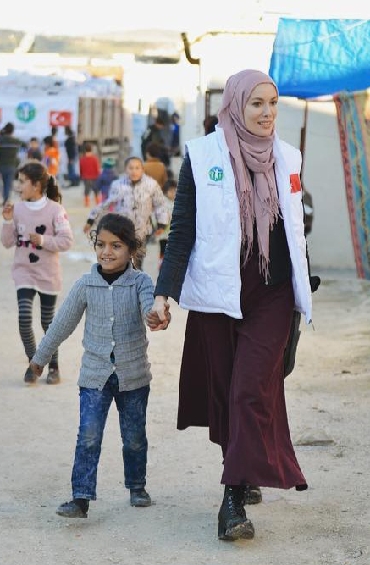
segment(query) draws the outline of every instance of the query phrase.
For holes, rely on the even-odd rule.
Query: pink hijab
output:
[[[277,86],[269,76],[260,71],[247,69],[229,77],[224,90],[221,106],[218,115],[218,125],[223,129],[229,150],[236,183],[236,187],[240,207],[241,225],[243,248],[243,264],[247,261],[252,252],[254,222],[256,225],[260,264],[260,271],[266,280],[269,270],[269,232],[279,216],[279,204],[274,169],[273,143],[274,133],[270,136],[260,137],[251,133],[246,129],[244,121],[244,108],[254,88],[261,83],[268,83],[273,85],[278,95]],[[253,174],[253,183],[251,178],[250,170]]]

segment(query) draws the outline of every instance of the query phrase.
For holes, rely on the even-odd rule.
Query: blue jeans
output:
[[[15,178],[16,168],[11,166],[4,166],[0,168],[0,173],[2,177],[3,185],[3,202],[5,203],[9,198],[12,192],[13,184]]]
[[[79,184],[79,177],[76,172],[75,167],[75,161],[73,160],[68,160],[67,168],[68,176],[68,180],[73,184]]]
[[[146,481],[147,452],[148,444],[146,434],[146,411],[150,387],[148,385],[135,390],[119,392],[117,375],[113,373],[109,378],[102,391],[80,387],[80,422],[75,453],[75,458],[72,473],[72,488],[73,498],[96,499],[97,468],[100,456],[103,434],[109,409],[114,398],[119,415],[120,430],[123,446],[122,450],[124,470],[125,487],[129,489],[145,487]]]

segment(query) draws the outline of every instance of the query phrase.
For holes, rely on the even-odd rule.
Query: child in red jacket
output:
[[[93,190],[95,197],[95,205],[100,202],[99,190],[96,181],[100,174],[100,165],[98,157],[93,152],[91,144],[87,142],[85,145],[85,153],[80,159],[80,177],[84,185],[84,195],[85,207],[90,207],[90,194]]]

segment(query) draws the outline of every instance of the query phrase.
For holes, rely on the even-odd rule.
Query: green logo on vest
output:
[[[217,166],[215,166],[211,168],[208,173],[209,177],[212,181],[220,181],[222,180],[224,175],[223,170],[223,169]]]

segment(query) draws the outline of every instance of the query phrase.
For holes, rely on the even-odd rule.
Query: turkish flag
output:
[[[291,174],[290,177],[290,181],[291,193],[293,193],[300,192],[301,190],[300,176],[296,173],[297,174]]]
[[[49,112],[49,122],[50,126],[70,126],[72,123],[72,113],[68,111],[65,111],[53,110]]]

